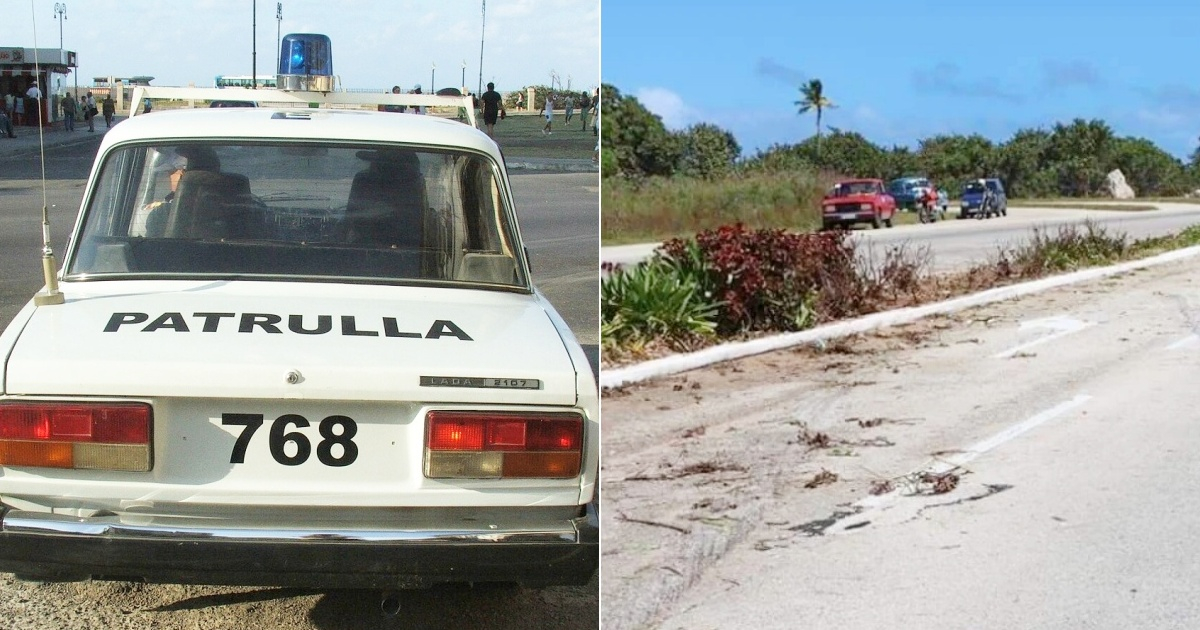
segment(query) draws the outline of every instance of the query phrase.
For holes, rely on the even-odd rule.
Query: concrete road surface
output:
[[[1200,399],[1194,381],[1200,370],[1200,260],[1193,259],[896,328],[826,348],[776,352],[610,392],[604,400],[602,622],[605,629],[971,628],[1199,628],[1200,539],[1194,535],[1200,500],[1190,489],[1200,474]]]
[[[1131,238],[1143,238],[1168,234],[1200,222],[1200,203],[1152,202],[1157,211],[1082,210],[1059,207],[1015,207],[1009,209],[1008,216],[981,220],[970,219],[962,220],[950,219],[931,224],[897,226],[891,229],[855,229],[854,234],[858,241],[881,252],[884,248],[905,243],[911,247],[928,246],[933,253],[932,268],[937,271],[951,271],[961,269],[995,252],[998,246],[1018,243],[1028,238],[1035,227],[1048,227],[1055,231],[1059,225],[1078,224],[1090,220],[1105,227],[1110,233],[1124,232]],[[649,256],[659,244],[653,243],[602,247],[601,260],[605,262],[632,264]],[[947,216],[955,216],[953,209]]]

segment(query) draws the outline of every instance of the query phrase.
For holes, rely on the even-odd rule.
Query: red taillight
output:
[[[432,478],[526,477],[567,478],[578,475],[582,459],[583,417],[573,413],[474,412],[455,411],[432,411],[427,414],[426,475]]]
[[[87,405],[56,403],[1,403],[0,408],[0,439],[143,444],[149,442],[150,412],[149,404],[127,403]]]
[[[151,408],[147,403],[110,403],[0,402],[0,465],[149,471]]]
[[[428,443],[429,448],[433,450],[483,450],[486,428],[483,423],[468,421],[451,421],[431,422]]]

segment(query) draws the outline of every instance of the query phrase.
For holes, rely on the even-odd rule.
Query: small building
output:
[[[118,77],[112,76],[94,77],[91,88],[80,88],[81,93],[91,91],[98,101],[103,99],[106,94],[113,97],[116,105],[116,109],[118,113],[126,111],[126,105],[131,99],[133,90],[137,86],[149,86],[155,77],[138,75],[130,77]]]
[[[0,47],[0,91],[5,97],[0,106],[8,109],[9,96],[24,99],[29,86],[36,80],[43,94],[40,119],[37,115],[38,108],[36,99],[26,99],[22,105],[26,115],[21,118],[12,120],[15,124],[37,126],[39,119],[47,126],[61,118],[60,98],[65,95],[67,77],[77,66],[77,52],[60,49],[9,47]]]

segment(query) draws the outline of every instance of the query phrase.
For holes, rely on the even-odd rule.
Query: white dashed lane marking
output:
[[[1052,333],[1031,341],[1023,343],[997,354],[992,358],[1010,358],[1028,349],[1085,329],[1095,325],[1095,322],[1084,321],[1064,315],[1054,316],[1021,322],[1020,331],[1043,329],[1053,331]]]
[[[993,435],[961,451],[942,459],[918,471],[936,474],[945,473],[964,466],[979,457],[1048,422],[1076,409],[1091,400],[1092,396],[1085,394],[1080,394],[1051,408],[1038,413]],[[853,518],[848,518],[828,529],[829,533],[840,533],[857,529],[867,522],[874,520],[883,512],[893,507],[899,499],[903,497],[904,488],[898,488],[884,494],[866,497],[853,504],[858,511]]]

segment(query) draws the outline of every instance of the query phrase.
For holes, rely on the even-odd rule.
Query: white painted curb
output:
[[[942,314],[1040,292],[1062,286],[1120,274],[1139,269],[1178,261],[1200,255],[1200,246],[1193,246],[1138,260],[1105,267],[1087,269],[1052,277],[988,290],[935,303],[875,313],[856,319],[833,323],[802,331],[771,336],[743,342],[733,342],[711,347],[692,353],[669,356],[615,369],[601,369],[600,388],[612,388],[679,373],[722,362],[814,342],[857,334],[880,328],[909,323],[931,315]]]

